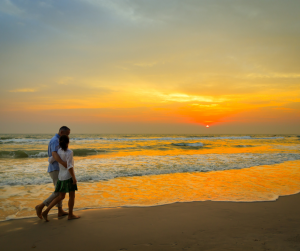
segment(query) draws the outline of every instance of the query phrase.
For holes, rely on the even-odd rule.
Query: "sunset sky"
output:
[[[62,125],[70,126],[73,133],[283,133],[300,133],[300,0],[184,0],[51,0],[38,1],[28,0],[1,0],[0,8],[0,133],[54,133]]]

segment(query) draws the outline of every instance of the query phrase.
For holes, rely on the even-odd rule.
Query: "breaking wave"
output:
[[[46,151],[32,150],[24,151],[26,150],[17,150],[13,151],[0,151],[0,158],[41,158],[48,157],[48,153]],[[103,150],[85,149],[75,149],[73,150],[74,156],[83,156],[96,155],[106,151],[107,150]]]
[[[296,153],[266,153],[262,154],[256,153],[239,153],[237,154],[201,154],[187,155],[165,156],[132,156],[105,158],[79,159],[75,162],[76,176],[78,180],[82,182],[93,181],[108,180],[120,177],[140,176],[192,172],[199,172],[220,171],[234,169],[240,169],[263,165],[270,165],[293,160],[300,160],[300,154]],[[4,171],[0,172],[0,185],[17,185],[40,184],[50,183],[52,181],[46,173],[47,167],[47,162],[38,162],[33,160],[29,163],[23,163],[19,165],[6,166]]]

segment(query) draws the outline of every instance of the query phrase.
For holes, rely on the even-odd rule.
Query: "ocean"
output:
[[[138,207],[154,206],[180,202],[205,201],[205,200],[243,202],[268,201],[276,200],[280,196],[294,194],[300,192],[300,135],[194,135],[180,134],[176,135],[122,134],[71,134],[69,148],[74,151],[75,169],[78,186],[75,205],[76,210],[92,208]],[[54,189],[52,182],[47,171],[48,164],[47,151],[48,143],[53,134],[1,134],[0,139],[0,221],[35,216],[34,206],[40,203],[50,195]],[[67,195],[63,207],[67,209]],[[57,213],[54,208],[51,213]]]

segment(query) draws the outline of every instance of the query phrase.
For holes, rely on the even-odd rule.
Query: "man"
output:
[[[70,132],[70,130],[67,126],[62,126],[59,130],[58,134],[55,135],[50,141],[48,145],[48,156],[51,157],[52,155],[55,160],[53,163],[49,163],[48,170],[48,172],[53,182],[54,186],[55,187],[58,180],[59,168],[59,163],[66,167],[67,169],[67,163],[61,160],[61,159],[57,153],[57,152],[59,148],[59,140],[60,136],[65,135],[69,136]],[[45,201],[35,207],[37,216],[42,219],[42,211],[44,207],[49,205],[52,201],[54,199],[60,194],[58,193],[53,192]],[[59,217],[63,216],[68,215],[68,212],[65,212],[62,207],[62,201],[61,201],[55,206],[58,207],[58,215]]]

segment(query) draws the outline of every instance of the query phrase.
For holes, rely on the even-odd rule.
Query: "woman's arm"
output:
[[[75,175],[74,169],[74,165],[73,152],[71,151],[69,151],[67,155],[67,166],[68,166],[67,168],[72,177],[73,181],[73,184],[76,184],[77,182]]]
[[[68,170],[71,175],[73,180],[73,184],[76,184],[77,182],[74,171],[74,168],[72,168],[68,169]]]
[[[67,162],[66,162],[62,160],[61,159],[57,152],[53,151],[52,154],[52,155],[55,160],[66,168],[67,168]]]

